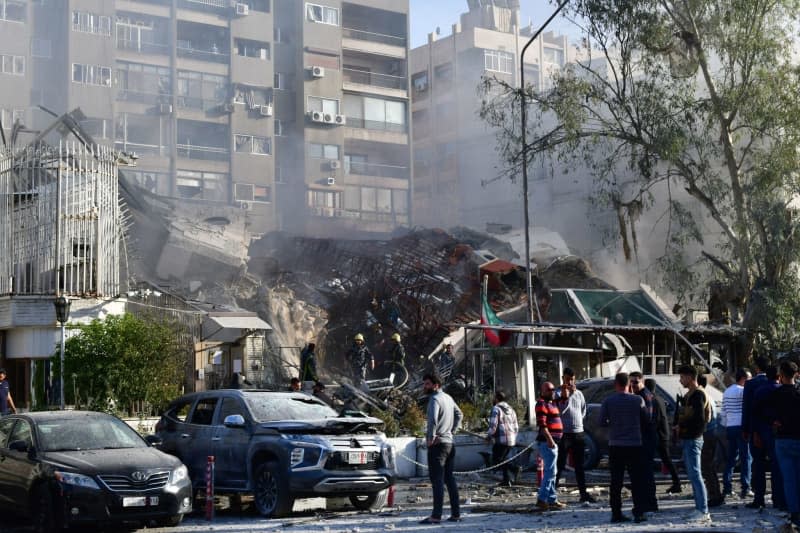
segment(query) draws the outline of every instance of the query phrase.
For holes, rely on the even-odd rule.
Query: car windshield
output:
[[[285,396],[280,396],[272,394],[250,394],[246,396],[246,401],[256,421],[261,422],[292,420],[315,420],[338,417],[337,413],[330,407],[311,397]]]
[[[46,452],[134,448],[147,447],[147,443],[129,426],[124,422],[118,419],[110,417],[88,417],[79,419],[71,418],[41,420],[37,425],[40,438],[40,448]]]

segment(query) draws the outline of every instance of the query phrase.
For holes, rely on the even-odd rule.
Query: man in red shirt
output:
[[[541,388],[541,395],[535,406],[536,421],[539,432],[537,438],[539,454],[543,461],[543,479],[540,485],[536,507],[542,510],[563,509],[566,505],[558,501],[555,486],[557,470],[558,442],[561,438],[563,433],[563,428],[560,416],[560,412],[554,401],[555,386],[549,382],[544,382]]]

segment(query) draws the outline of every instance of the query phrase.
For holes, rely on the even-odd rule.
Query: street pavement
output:
[[[295,508],[306,507],[283,519],[266,519],[258,515],[245,497],[240,508],[232,509],[224,496],[218,498],[213,522],[206,521],[201,508],[186,518],[179,527],[148,529],[160,533],[213,532],[239,533],[269,531],[357,533],[395,531],[420,531],[444,528],[449,530],[506,532],[529,531],[599,533],[620,532],[701,531],[763,533],[793,531],[785,527],[786,515],[769,508],[760,513],[744,507],[746,500],[731,497],[723,506],[712,509],[712,522],[708,524],[687,522],[684,517],[694,509],[689,483],[684,483],[684,492],[679,495],[668,495],[664,492],[669,485],[667,478],[658,476],[658,489],[660,512],[652,514],[646,523],[610,524],[610,511],[607,500],[607,470],[595,470],[588,473],[589,491],[599,499],[595,504],[579,503],[577,488],[569,484],[560,489],[560,499],[569,505],[563,510],[543,513],[534,511],[536,489],[530,479],[533,474],[526,474],[520,485],[508,488],[496,487],[497,477],[472,475],[459,477],[463,522],[445,523],[438,527],[421,525],[417,522],[431,513],[431,490],[428,480],[420,478],[400,482],[397,486],[394,508],[373,512],[359,512],[344,504],[340,510],[323,509],[325,500],[300,500]],[[3,516],[0,520],[0,533],[20,533],[32,531],[24,522]],[[630,515],[630,497],[624,495],[624,511]],[[444,518],[450,515],[446,498]],[[107,529],[114,533],[121,531],[119,527]]]

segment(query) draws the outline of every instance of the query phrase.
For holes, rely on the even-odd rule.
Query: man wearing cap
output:
[[[14,404],[10,390],[10,385],[6,377],[6,370],[0,367],[0,416],[9,414],[10,413],[16,413],[16,408]]]
[[[354,341],[346,357],[350,365],[354,381],[358,387],[362,387],[366,379],[368,370],[374,370],[375,366],[374,357],[370,350],[365,346],[364,337],[361,333],[357,333],[354,337]]]

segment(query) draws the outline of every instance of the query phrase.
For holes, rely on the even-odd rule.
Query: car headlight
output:
[[[319,461],[322,453],[322,449],[316,446],[307,446],[305,447],[294,447],[290,453],[290,464],[292,468],[299,467],[314,467]]]
[[[382,455],[385,468],[392,470],[395,470],[396,466],[396,451],[394,445],[385,445],[382,449]]]
[[[170,484],[175,485],[188,478],[188,468],[184,465],[182,465],[177,468],[171,472],[170,477]]]
[[[290,463],[292,467],[296,466],[303,462],[304,454],[304,448],[293,448],[290,455]]]
[[[93,478],[85,475],[74,473],[55,471],[55,478],[62,484],[75,486],[85,488],[95,489],[99,490],[100,488]]]

